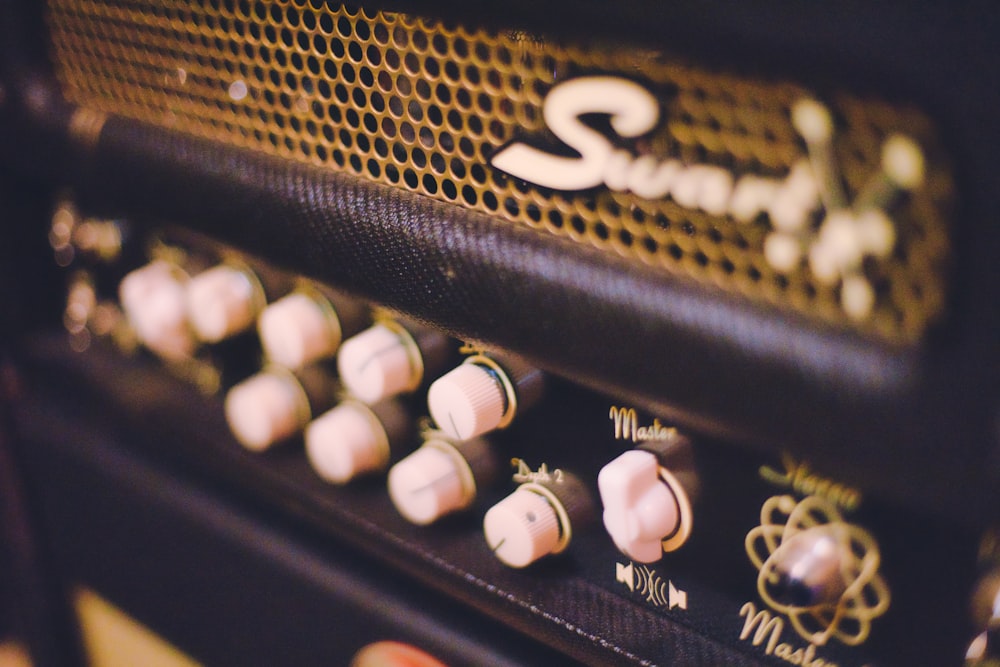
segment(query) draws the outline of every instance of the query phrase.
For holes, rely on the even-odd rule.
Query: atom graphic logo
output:
[[[811,496],[797,502],[792,495],[771,497],[762,505],[761,524],[747,534],[745,542],[747,554],[758,569],[758,591],[763,601],[776,611],[787,615],[792,625],[802,638],[818,646],[825,645],[831,637],[852,646],[865,642],[870,632],[871,622],[888,609],[890,597],[888,588],[879,574],[880,554],[875,540],[863,529],[844,521],[837,509],[823,498]]]

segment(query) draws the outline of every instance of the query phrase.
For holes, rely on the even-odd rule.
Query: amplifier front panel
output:
[[[914,109],[790,82],[747,77],[695,67],[658,50],[610,44],[565,42],[522,30],[483,30],[419,17],[304,2],[117,5],[98,2],[52,2],[49,7],[53,57],[66,97],[75,104],[383,183],[602,249],[718,289],[897,342],[916,343],[944,310],[952,191],[948,163],[929,120]]]

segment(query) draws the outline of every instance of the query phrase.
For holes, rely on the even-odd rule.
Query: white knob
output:
[[[618,548],[626,555],[637,562],[648,563],[658,561],[663,555],[662,540],[677,531],[680,520],[680,512],[678,502],[673,492],[660,477],[659,466],[656,456],[650,452],[639,450],[632,450],[624,453],[603,468],[598,477],[599,492],[604,506],[603,519],[607,531]]]
[[[225,413],[232,433],[248,449],[260,451],[297,433],[308,420],[309,409],[306,395],[294,376],[264,371],[235,386],[228,392],[225,402]]]
[[[491,370],[474,363],[463,363],[435,381],[428,390],[428,406],[430,414],[440,429],[456,440],[466,440],[494,429],[500,425],[506,412],[508,399],[504,387]]]
[[[272,362],[287,368],[297,369],[319,359],[330,356],[335,353],[340,342],[341,332],[338,320],[331,307],[304,293],[297,292],[285,296],[264,309],[258,321],[258,328],[262,346],[267,357]]]
[[[474,497],[474,486],[470,483],[471,475],[464,460],[456,451],[450,451],[445,447],[425,444],[391,468],[388,477],[388,490],[395,507],[407,520],[419,525],[427,525],[445,515],[466,507]]]
[[[422,365],[419,358],[419,351],[412,339],[403,331],[381,324],[377,324],[344,342],[338,354],[338,370],[342,383],[355,397],[369,404],[417,388],[422,378]]]
[[[307,456],[314,470],[325,480],[339,484],[347,483],[358,475],[383,469],[389,461],[389,440],[385,429],[374,414],[367,407],[355,402],[345,402],[327,412],[309,424],[304,435]]]
[[[188,278],[175,266],[163,261],[155,261],[126,275],[119,286],[119,298],[124,312],[139,340],[153,352],[163,357],[175,360],[191,356],[196,346],[195,340],[189,326],[185,293],[185,282]]]
[[[512,567],[525,567],[542,557],[559,550],[561,531],[559,518],[549,499],[539,493],[522,486],[490,509],[484,517],[483,527],[487,543],[498,559]]]
[[[212,343],[217,342],[252,325],[257,315],[259,302],[262,297],[258,296],[258,286],[247,272],[228,265],[220,265],[206,271],[193,278],[188,285],[188,308],[192,326],[199,337],[204,341]]]

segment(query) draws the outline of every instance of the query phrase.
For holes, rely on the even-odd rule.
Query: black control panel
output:
[[[187,472],[241,498],[263,503],[285,521],[367,555],[377,570],[401,571],[438,595],[452,596],[540,641],[556,634],[556,647],[592,664],[667,662],[689,643],[689,633],[705,638],[728,663],[839,665],[954,663],[970,643],[971,622],[961,613],[944,617],[936,610],[964,608],[975,577],[981,540],[978,532],[891,505],[793,455],[757,456],[736,444],[676,426],[670,419],[532,366],[505,350],[464,342],[199,235],[168,229],[146,234],[129,221],[87,217],[67,201],[56,208],[53,239],[62,224],[117,228],[125,240],[113,261],[78,255],[67,269],[66,331],[49,331],[25,346],[23,363],[29,397],[21,409],[30,440],[58,440],[59,428],[44,417],[49,402],[70,421],[114,423],[114,433],[142,456]],[[206,336],[191,323],[192,301],[221,298],[211,311],[242,314]],[[318,325],[302,315],[277,322],[273,316],[301,315],[295,306],[317,307]],[[323,330],[333,343],[292,345]]]

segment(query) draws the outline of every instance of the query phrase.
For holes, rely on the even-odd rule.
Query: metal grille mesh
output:
[[[734,293],[896,341],[915,341],[942,310],[947,239],[942,212],[949,189],[946,175],[931,169],[923,187],[909,194],[893,211],[897,239],[892,255],[863,265],[877,300],[864,318],[845,314],[838,283],[817,280],[806,264],[778,273],[766,262],[763,246],[770,227],[766,219],[744,222],[683,207],[668,198],[652,201],[605,189],[572,193],[553,192],[506,176],[488,165],[489,157],[506,142],[525,137],[552,138],[539,112],[547,91],[556,83],[584,73],[611,72],[642,79],[661,94],[663,122],[646,140],[646,150],[692,163],[718,165],[734,173],[782,177],[804,156],[804,144],[788,120],[792,104],[812,93],[796,85],[748,80],[677,64],[656,51],[553,42],[524,32],[469,29],[408,16],[329,6],[318,0],[259,2],[100,2],[93,0],[53,0],[48,8],[53,57],[66,97],[83,107],[114,113],[215,140],[358,175],[598,247]],[[921,115],[841,95],[826,97],[837,121],[835,150],[848,193],[857,193],[879,166],[881,143],[890,132],[902,130],[925,145],[931,145],[929,128]]]

